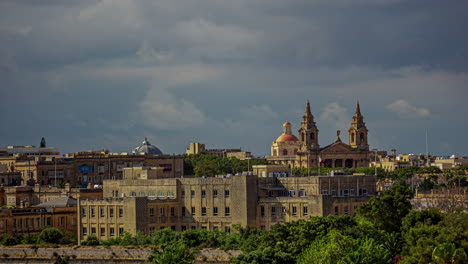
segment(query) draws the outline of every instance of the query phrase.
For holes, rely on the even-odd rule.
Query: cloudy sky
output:
[[[429,135],[429,151],[434,154],[468,154],[468,1],[462,0],[288,0],[166,0],[162,1],[94,0],[71,1],[55,0],[2,0],[0,4],[0,116],[2,124],[0,131],[0,146],[38,144],[43,135],[50,145],[60,148],[63,153],[106,148],[115,152],[128,151],[140,143],[145,136],[165,153],[183,153],[190,142],[203,142],[210,148],[239,147],[258,155],[269,154],[271,142],[282,133],[282,123],[289,120],[296,132],[308,98],[320,131],[319,138],[321,146],[326,146],[335,139],[337,129],[341,129],[344,140],[358,99],[368,127],[371,148],[388,149],[396,148],[399,153],[425,153],[425,130]]]

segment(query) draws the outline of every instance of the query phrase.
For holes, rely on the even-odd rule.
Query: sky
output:
[[[334,142],[338,129],[344,141],[348,141],[347,131],[358,99],[368,128],[370,147],[388,150],[395,148],[398,153],[426,153],[425,136],[427,130],[429,153],[439,155],[468,155],[468,103],[468,0],[252,0],[140,0],[83,0],[79,1],[47,0],[2,0],[0,7],[0,146],[39,144],[41,137],[45,137],[49,146],[57,147],[64,153],[103,149],[118,152],[130,151],[146,137],[166,154],[184,153],[190,142],[204,142],[207,148],[241,148],[255,155],[269,155],[271,143],[282,133],[282,123],[290,121],[296,134],[308,99],[319,130],[319,142],[322,147]]]

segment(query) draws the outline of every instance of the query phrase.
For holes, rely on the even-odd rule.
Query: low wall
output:
[[[22,263],[35,264],[54,263],[57,255],[63,257],[69,256],[69,264],[102,263],[116,263],[123,264],[144,263],[151,253],[151,248],[141,248],[135,249],[119,248],[87,247],[65,248],[37,248],[15,247],[0,247],[0,263]],[[225,251],[214,249],[203,249],[198,256],[196,263],[228,263],[231,258],[240,254],[242,251],[235,250]]]

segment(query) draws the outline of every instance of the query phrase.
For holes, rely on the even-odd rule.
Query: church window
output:
[[[304,134],[302,132],[301,137],[301,141],[305,141],[304,138]]]
[[[355,134],[353,133],[351,133],[351,142],[354,142],[355,140]]]
[[[361,142],[364,141],[364,133],[361,133],[360,136],[360,140]]]
[[[310,134],[310,139],[313,140],[315,140],[315,134],[313,133]]]
[[[283,151],[283,155],[286,155],[284,156],[288,155],[288,151],[286,149],[284,150]]]

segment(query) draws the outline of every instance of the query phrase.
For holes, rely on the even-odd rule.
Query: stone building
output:
[[[0,209],[0,234],[4,234],[14,236],[26,234],[37,235],[45,228],[54,227],[67,232],[73,233],[77,232],[77,212],[76,199],[68,197],[60,197],[33,207],[14,208]]]
[[[79,240],[84,240],[90,234],[95,234],[101,239],[107,239],[120,234],[125,231],[135,234],[138,230],[147,233],[152,230],[167,228],[179,231],[190,229],[229,230],[233,224],[270,229],[273,224],[303,219],[313,216],[324,216],[334,214],[354,214],[354,210],[376,193],[376,176],[354,175],[350,176],[288,177],[260,177],[250,174],[225,177],[201,178],[191,178],[107,180],[104,182],[103,193],[104,199],[80,199],[79,203],[78,232]]]
[[[235,157],[239,159],[244,159],[252,157],[251,153],[249,152],[244,152],[240,149],[242,148],[224,149],[206,149],[205,144],[200,143],[196,142],[192,142],[186,150],[186,154],[190,155],[203,153],[203,154],[216,156],[224,158],[233,157]]]
[[[307,101],[306,108],[299,131],[299,139],[292,132],[291,124],[288,122],[283,123],[283,133],[271,144],[271,156],[267,156],[266,159],[271,162],[277,164],[287,164],[293,167],[305,168],[313,166],[320,166],[328,168],[343,167],[351,168],[362,167],[367,167],[369,163],[368,131],[361,113],[359,103],[356,104],[356,108],[353,120],[348,131],[349,139],[348,145],[342,141],[340,137],[340,131],[337,131],[336,141],[324,147],[320,147],[318,138],[319,132],[311,112],[309,100]]]

